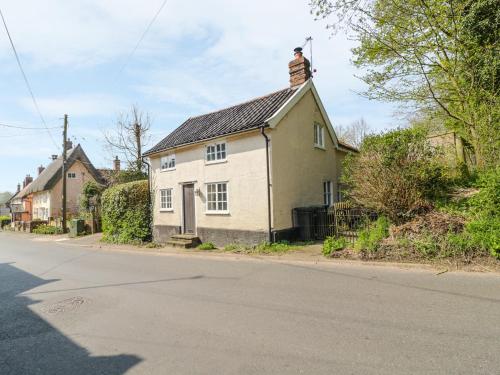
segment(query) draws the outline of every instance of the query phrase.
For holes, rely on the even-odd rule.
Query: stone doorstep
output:
[[[167,244],[174,247],[191,248],[196,247],[201,243],[200,239],[196,235],[186,234],[177,234],[170,237],[169,241],[167,241]]]

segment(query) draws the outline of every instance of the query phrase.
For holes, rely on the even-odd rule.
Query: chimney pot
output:
[[[17,193],[19,193],[21,189],[21,185],[19,182],[17,185]]]
[[[308,59],[303,56],[302,50],[301,46],[294,49],[294,59],[289,62],[290,85],[292,89],[306,82],[311,76],[310,63]]]
[[[120,171],[121,167],[121,162],[117,155],[113,161],[114,163],[114,170],[116,171]]]
[[[66,142],[66,151],[67,151],[73,148],[73,144],[72,141],[68,140]]]
[[[52,156],[51,154],[51,158],[54,162],[58,157],[58,155],[53,154]]]
[[[38,175],[40,175],[44,170],[46,168],[42,165],[41,164],[38,168]]]

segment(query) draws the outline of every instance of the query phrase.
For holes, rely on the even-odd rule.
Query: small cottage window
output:
[[[67,174],[67,178],[70,179],[75,179],[76,177],[76,173],[74,172],[68,172]]]
[[[215,144],[207,145],[206,148],[206,160],[208,163],[213,162],[218,162],[226,160],[226,143],[217,143]]]
[[[207,207],[207,212],[218,213],[228,213],[228,207],[227,182],[222,182],[220,183],[210,183],[206,185]]]
[[[314,144],[317,148],[318,147],[324,148],[324,128],[322,125],[318,123],[314,123]]]
[[[173,209],[172,206],[172,188],[167,188],[169,189],[161,189],[160,192],[160,210],[168,211]]]
[[[161,165],[161,170],[163,171],[174,170],[176,166],[176,159],[175,154],[171,154],[166,156],[161,157],[160,161]]]
[[[330,181],[327,181],[323,182],[323,189],[324,205],[329,206],[331,206],[333,202],[332,195],[332,182]]]

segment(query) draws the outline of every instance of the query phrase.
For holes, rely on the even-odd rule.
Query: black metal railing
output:
[[[352,243],[356,241],[360,232],[368,228],[377,218],[376,212],[362,208],[354,207],[344,203],[339,203],[329,207],[322,206],[314,207],[302,207],[293,209],[293,223],[299,240],[306,241],[322,240],[329,236],[338,238],[342,237]]]

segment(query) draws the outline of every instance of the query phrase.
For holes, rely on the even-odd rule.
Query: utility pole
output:
[[[62,227],[63,233],[66,233],[66,216],[67,212],[66,183],[67,176],[66,172],[67,144],[67,136],[68,116],[66,113],[64,116],[63,145],[62,162]]]

